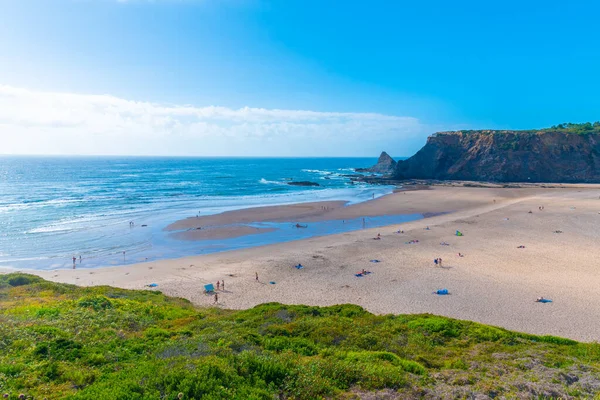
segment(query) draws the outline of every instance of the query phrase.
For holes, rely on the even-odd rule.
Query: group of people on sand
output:
[[[438,258],[434,259],[434,264],[437,266],[442,267],[442,258]]]
[[[218,281],[217,279],[216,285],[216,289],[219,290],[224,291],[225,289],[225,285],[224,280]],[[217,304],[218,302],[218,293],[215,293],[214,296],[214,303]]]
[[[368,271],[363,268],[359,273],[355,274],[356,277],[363,277],[369,274],[371,274],[371,271]]]

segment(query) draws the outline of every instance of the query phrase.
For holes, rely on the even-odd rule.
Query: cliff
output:
[[[594,126],[594,130],[578,134],[567,130],[553,128],[535,131],[494,131],[490,130],[472,131],[440,132],[429,137],[425,146],[409,159],[398,162],[392,177],[399,180],[408,179],[462,180],[508,182],[537,182],[596,183],[600,182],[600,134]]]
[[[379,157],[378,162],[373,167],[367,168],[359,168],[355,170],[358,172],[370,172],[382,174],[387,175],[392,174],[395,170],[398,163],[394,160],[384,150]]]

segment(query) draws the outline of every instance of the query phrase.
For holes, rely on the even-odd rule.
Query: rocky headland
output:
[[[600,122],[582,124],[563,124],[547,129],[522,131],[510,130],[484,130],[441,132],[431,135],[424,146],[413,156],[397,163],[394,170],[385,177],[386,182],[412,180],[448,180],[497,182],[568,183],[600,183]]]

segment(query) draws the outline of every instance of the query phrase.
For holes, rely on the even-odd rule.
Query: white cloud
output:
[[[250,108],[233,109],[213,106],[199,107],[188,105],[168,105],[128,100],[108,95],[94,95],[42,92],[0,85],[0,154],[104,154],[127,155],[268,155],[276,156],[361,155],[374,155],[384,148],[398,155],[399,150],[386,147],[410,138],[423,138],[426,129],[416,118],[367,113],[348,113]]]

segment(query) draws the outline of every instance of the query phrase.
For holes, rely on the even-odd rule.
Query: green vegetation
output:
[[[471,398],[475,394],[524,398],[579,397],[593,398],[600,389],[600,345],[579,343],[558,337],[522,334],[475,323],[428,315],[375,316],[354,305],[318,307],[265,304],[243,312],[216,308],[198,309],[185,300],[166,297],[156,291],[131,291],[107,287],[81,288],[70,285],[51,283],[30,275],[11,274],[0,276],[0,392],[9,398],[84,399],[315,399],[324,398],[357,399],[381,390],[390,398],[434,397],[449,398]]]
[[[560,131],[568,133],[583,134],[596,133],[600,133],[600,121],[597,121],[593,123],[588,122],[584,123],[565,123],[553,126],[550,128],[543,130],[550,131]]]
[[[600,120],[595,122],[577,123],[564,123],[553,126],[549,128],[525,130],[462,130],[457,131],[464,134],[483,133],[496,134],[519,133],[526,133],[533,134],[541,132],[557,132],[569,134],[577,134],[581,135],[592,134],[600,134]]]

